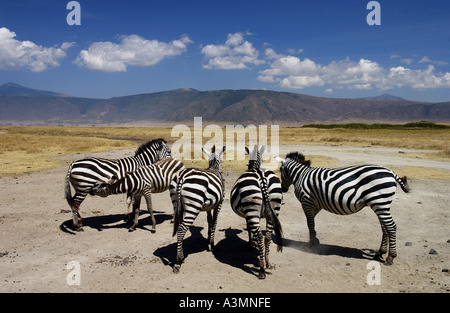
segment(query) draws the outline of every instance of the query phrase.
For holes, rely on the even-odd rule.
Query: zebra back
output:
[[[247,215],[255,216],[256,212],[252,213],[240,203],[243,197],[247,205],[255,201],[259,203],[261,195],[262,196],[261,211],[257,215],[260,217],[266,216],[273,224],[278,243],[278,251],[282,250],[283,237],[281,224],[278,218],[279,208],[281,204],[282,196],[280,185],[280,181],[274,172],[262,169],[262,155],[265,149],[263,145],[259,151],[256,144],[251,153],[246,146],[246,150],[249,155],[249,160],[248,169],[238,178],[231,191],[230,200],[233,210],[239,215],[243,217]],[[276,211],[272,206],[271,201],[279,202]]]
[[[164,139],[157,139],[148,142],[137,148],[134,156],[120,159],[86,158],[72,162],[68,170],[65,183],[65,198],[71,207],[78,207],[83,201],[87,194],[96,194],[92,190],[94,187],[102,184],[110,184],[124,177],[127,172],[132,172],[145,165],[149,165],[157,161],[159,158],[171,155],[170,149],[168,148]],[[72,197],[69,184],[71,183],[77,193]]]
[[[210,152],[202,148],[202,150],[208,157],[208,161],[209,165],[207,169],[185,168],[178,173],[176,180],[172,180],[171,187],[172,200],[174,207],[174,222],[173,237],[177,232],[179,225],[183,222],[184,204],[182,193],[184,186],[187,185],[186,190],[193,195],[188,198],[187,196],[185,201],[193,200],[196,205],[196,209],[201,210],[205,204],[205,199],[209,199],[211,201],[210,206],[217,206],[222,203],[224,196],[224,180],[220,171],[221,161],[221,157],[226,148],[225,145],[217,154],[215,144]],[[199,187],[199,186],[205,189],[205,194]]]
[[[375,165],[363,165],[332,169],[310,167],[310,161],[306,161],[303,155],[299,153],[289,153],[282,162],[281,170],[283,192],[286,192],[290,184],[294,184],[296,197],[304,204],[312,206],[318,206],[336,214],[343,215],[355,213],[367,205],[370,206],[375,205],[382,200],[386,203],[390,203],[395,192],[396,183],[399,183],[403,191],[408,192],[408,188],[405,177],[401,179],[393,172],[387,168]]]
[[[168,189],[173,178],[178,172],[185,168],[184,163],[179,160],[171,158],[165,158],[153,164],[139,168],[139,169],[133,172],[127,173],[125,177],[111,184],[102,184],[93,188],[93,194],[105,197],[111,194],[117,194],[122,193],[135,194],[143,192],[144,188],[149,192],[154,193],[160,193],[165,191]]]

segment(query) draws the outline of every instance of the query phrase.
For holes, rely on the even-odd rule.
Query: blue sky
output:
[[[293,92],[326,97],[363,97],[387,93],[413,100],[437,102],[450,100],[450,4],[449,0],[409,1],[390,0],[379,1],[381,25],[368,25],[366,18],[374,9],[367,9],[368,0],[312,1],[246,1],[220,0],[176,1],[115,1],[79,0],[81,25],[68,25],[66,18],[71,11],[66,8],[67,0],[39,1],[15,1],[0,1],[0,83],[13,82],[33,88],[55,91],[82,97],[105,98],[189,87],[201,90],[226,89],[264,89]]]

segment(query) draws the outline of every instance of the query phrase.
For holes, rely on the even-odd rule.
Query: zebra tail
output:
[[[277,239],[278,244],[277,251],[282,251],[283,244],[283,240],[282,227],[280,222],[275,212],[270,204],[271,203],[267,201],[268,199],[264,201],[269,204],[265,206],[268,207],[269,218],[270,218],[274,227],[275,235]]]
[[[179,179],[177,183],[176,191],[176,195],[177,199],[176,202],[176,206],[174,209],[174,227],[172,237],[173,235],[174,237],[178,230],[178,228],[180,224],[183,220],[183,213],[181,195],[182,177],[179,177]]]
[[[406,176],[400,177],[395,174],[394,175],[396,180],[398,184],[399,184],[401,188],[405,193],[409,193],[410,191],[410,189],[407,182],[407,178]]]
[[[74,202],[72,197],[70,183],[70,179],[72,167],[73,162],[69,167],[68,172],[65,179],[65,187],[64,192],[65,190],[65,196],[66,200],[70,207],[72,207],[74,206]]]
[[[282,227],[277,215],[271,205],[269,197],[267,191],[267,186],[264,181],[263,189],[262,187],[261,189],[266,208],[266,214],[267,212],[268,216],[272,222],[277,240],[278,244],[277,251],[281,252],[282,250],[283,244],[283,240]],[[264,179],[264,178],[261,172],[260,173],[261,180],[263,183]]]

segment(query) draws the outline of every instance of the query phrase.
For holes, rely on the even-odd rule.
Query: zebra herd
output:
[[[392,264],[396,254],[396,225],[390,213],[390,206],[398,183],[404,192],[409,192],[406,177],[400,178],[392,171],[381,166],[365,165],[333,169],[311,167],[310,163],[301,153],[295,152],[287,154],[285,158],[275,157],[280,164],[281,181],[273,171],[262,169],[262,155],[266,146],[259,148],[255,145],[252,151],[245,149],[249,157],[248,169],[242,173],[231,188],[230,203],[233,211],[241,217],[245,218],[249,237],[249,244],[256,247],[259,252],[259,279],[266,278],[265,269],[272,267],[269,261],[269,249],[274,231],[279,252],[282,250],[283,242],[282,228],[279,216],[283,196],[292,184],[306,216],[310,235],[309,244],[313,247],[318,245],[319,241],[316,236],[314,218],[321,209],[340,215],[351,215],[368,205],[376,214],[382,227],[382,241],[379,249],[375,254],[374,258],[382,262],[382,255],[389,252],[384,264]],[[214,145],[210,152],[202,148],[209,160],[208,169],[186,168],[183,162],[172,157],[171,151],[164,139],[155,139],[138,147],[134,156],[115,160],[96,158],[87,158],[75,161],[70,164],[65,181],[65,197],[72,210],[74,228],[81,231],[82,221],[79,213],[80,205],[88,194],[104,197],[113,194],[127,193],[127,212],[131,204],[134,218],[130,231],[137,227],[141,197],[145,198],[152,222],[152,231],[156,231],[156,223],[153,214],[151,199],[151,194],[169,190],[174,211],[173,216],[173,236],[177,235],[177,253],[173,271],[178,274],[184,258],[182,242],[187,231],[201,211],[207,211],[208,231],[208,250],[214,250],[214,235],[218,217],[225,195],[225,182],[220,169],[221,157],[225,150],[225,145],[218,152]],[[266,218],[266,231],[264,235],[260,224],[262,218]],[[72,197],[71,186],[76,192]]]

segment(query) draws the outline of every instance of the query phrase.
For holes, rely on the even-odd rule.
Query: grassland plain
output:
[[[0,130],[0,176],[15,175],[43,170],[61,166],[64,162],[63,156],[82,153],[92,153],[131,148],[152,139],[159,138],[165,138],[170,144],[178,140],[180,135],[176,133],[172,134],[172,128],[168,127],[46,127],[24,127],[2,126]],[[450,160],[450,130],[446,128],[427,128],[419,127],[358,129],[350,128],[333,128],[290,127],[279,129],[279,145],[309,145],[354,146],[358,147],[373,146],[409,149],[415,152],[408,152],[405,156],[430,159]],[[246,161],[224,161],[224,169],[241,167]],[[318,166],[333,166],[332,160],[324,156],[317,158]],[[188,166],[195,166],[202,162],[198,160],[186,160]],[[203,144],[211,138],[202,136]],[[223,142],[226,142],[226,131],[223,131]],[[268,135],[268,145],[272,138]]]

